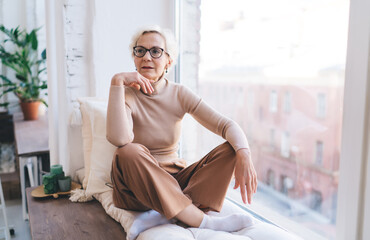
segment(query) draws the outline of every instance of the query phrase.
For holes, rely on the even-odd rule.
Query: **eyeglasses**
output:
[[[164,49],[157,47],[152,47],[151,49],[147,49],[141,46],[137,46],[133,48],[133,52],[135,56],[140,58],[144,57],[148,50],[151,56],[151,57],[156,59],[161,57],[164,51]],[[167,51],[166,53],[168,54]]]

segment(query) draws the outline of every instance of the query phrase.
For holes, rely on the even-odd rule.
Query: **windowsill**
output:
[[[229,190],[227,194],[227,199],[229,200],[244,210],[248,212],[258,219],[264,222],[269,223],[278,227],[284,230],[295,234],[305,239],[325,240],[327,238],[305,227],[301,224],[294,221],[280,214],[274,210],[270,208],[261,202],[258,202],[258,200],[254,200],[251,205],[246,205],[242,202],[239,188],[236,190],[233,189],[234,183],[232,182],[229,187]],[[259,189],[264,188],[268,188],[268,186],[262,186],[264,187],[259,186]],[[292,204],[293,207],[299,207]]]

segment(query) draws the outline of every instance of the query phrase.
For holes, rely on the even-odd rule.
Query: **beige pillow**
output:
[[[83,186],[88,196],[98,193],[104,192],[110,189],[105,183],[111,183],[110,173],[113,156],[116,149],[116,147],[109,143],[106,139],[106,125],[107,101],[95,98],[81,98],[77,100],[80,102],[80,107],[82,115],[82,132],[84,153],[85,171],[85,177],[83,182]]]
[[[85,102],[89,100],[93,100],[93,98],[79,98],[78,100],[80,104],[80,108],[82,119],[82,126],[81,130],[82,132],[83,146],[84,166],[85,172],[85,176],[83,182],[83,188],[86,189],[89,175],[90,171],[90,160],[92,144],[92,134],[90,116],[89,111],[86,106]]]

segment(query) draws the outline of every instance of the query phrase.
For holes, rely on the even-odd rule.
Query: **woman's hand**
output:
[[[234,190],[240,186],[240,190],[242,199],[246,205],[246,194],[247,192],[248,203],[251,204],[252,195],[257,192],[257,176],[251,157],[250,151],[247,149],[239,149],[236,153],[235,177],[235,181]]]
[[[154,89],[151,84],[155,81],[151,80],[150,80],[142,76],[140,73],[136,72],[121,72],[123,73],[118,73],[113,76],[111,83],[111,85],[116,85],[121,86],[123,85],[135,88],[138,90],[142,89],[144,93],[151,93],[155,90]]]

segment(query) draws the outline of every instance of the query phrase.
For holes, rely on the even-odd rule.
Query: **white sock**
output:
[[[253,218],[247,215],[243,214],[236,213],[224,217],[210,216],[204,213],[204,217],[199,227],[200,228],[213,229],[211,230],[222,231],[231,232],[238,231],[242,229],[250,226],[254,224],[254,222]]]
[[[150,228],[160,225],[166,224],[168,223],[172,223],[172,220],[168,220],[167,218],[156,211],[152,210],[145,212],[137,216],[133,222],[128,233],[127,234],[127,239],[131,240],[136,239],[137,236],[142,232]]]

